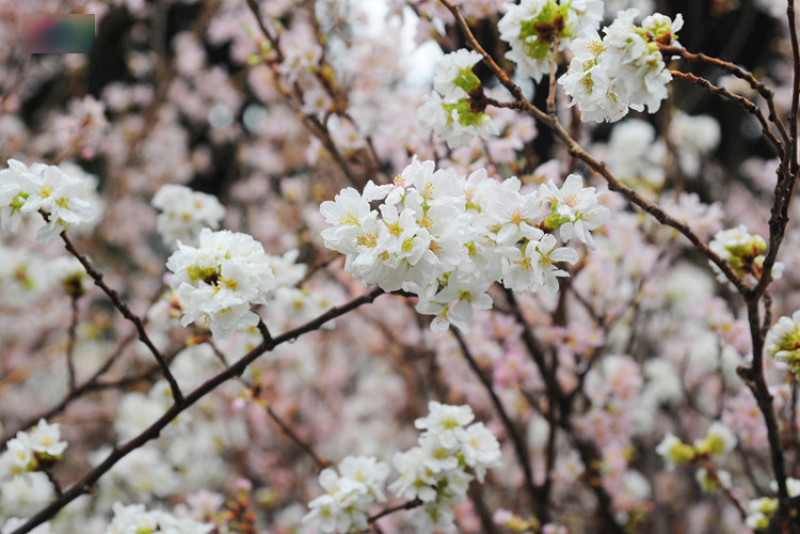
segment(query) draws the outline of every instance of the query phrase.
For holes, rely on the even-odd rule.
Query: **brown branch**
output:
[[[717,484],[726,497],[737,509],[743,521],[748,515],[744,507],[728,487],[723,484],[719,476],[719,472],[716,465],[706,458],[701,457],[697,459],[698,464],[702,466]]]
[[[791,173],[796,179],[798,174],[798,157],[797,153],[798,145],[798,107],[800,104],[800,43],[798,39],[797,22],[794,1],[787,1],[787,18],[789,29],[792,49],[793,65],[793,84],[791,108],[790,114],[788,119],[789,125],[789,153],[792,159]]]
[[[620,193],[631,203],[641,208],[661,223],[676,229],[688,239],[701,253],[718,266],[732,284],[744,295],[750,288],[748,284],[739,278],[726,262],[710,249],[700,237],[686,224],[672,217],[659,207],[646,199],[620,181],[611,173],[606,164],[597,160],[587,153],[560,123],[556,116],[551,116],[529,102],[525,97],[521,88],[512,81],[508,75],[481,46],[470,29],[459,8],[453,5],[450,0],[439,0],[454,16],[465,37],[468,45],[483,56],[483,60],[500,82],[512,95],[516,102],[515,108],[526,112],[553,131],[556,136],[565,143],[571,156],[582,161],[607,181],[609,189]]]
[[[85,256],[78,251],[67,235],[63,230],[60,235],[65,244],[67,250],[78,259],[94,282],[109,298],[113,304],[121,313],[127,319],[135,325],[139,338],[148,348],[158,363],[171,389],[174,402],[178,405],[183,399],[183,395],[163,356],[151,341],[144,328],[142,320],[136,315],[131,310],[121,299],[115,290],[111,289],[103,280],[103,275],[96,270]]]
[[[666,55],[677,55],[685,60],[702,62],[722,69],[731,74],[745,81],[764,98],[767,103],[770,114],[769,118],[778,128],[782,138],[785,142],[789,142],[790,137],[783,123],[779,121],[774,102],[774,95],[773,91],[760,81],[750,72],[733,63],[729,62],[701,53],[692,53],[685,49],[680,47],[659,45],[661,52]]]
[[[494,389],[490,380],[479,366],[459,330],[451,325],[450,330],[456,339],[463,355],[472,370],[481,383],[488,394],[511,440],[518,461],[522,468],[526,488],[537,515],[544,516],[547,510],[547,503],[541,499],[534,482],[532,469],[526,443],[518,431],[517,426],[511,419]]]
[[[321,141],[324,147],[328,151],[351,184],[363,186],[366,180],[361,183],[356,177],[349,164],[336,145],[325,123],[316,116],[302,112],[303,92],[298,82],[294,80],[291,84],[291,91],[279,82],[278,87],[282,94],[299,115],[304,126]],[[261,32],[268,41],[275,52],[275,60],[266,63],[278,81],[283,77],[277,66],[284,61],[285,57],[280,48],[278,38],[272,34],[263,22],[260,14],[257,0],[246,0],[248,7],[256,19]],[[326,68],[320,68],[316,76],[322,85],[336,102],[337,96],[330,82],[320,73]]]
[[[68,340],[66,350],[66,357],[68,380],[68,389],[71,393],[76,387],[76,375],[73,355],[76,338],[77,327],[79,320],[79,314],[78,301],[81,293],[77,292],[70,295],[71,303],[71,319],[68,331]]]
[[[273,339],[270,343],[262,342],[225,370],[210,378],[173,405],[156,421],[136,437],[121,445],[115,447],[106,459],[85,475],[49,505],[30,518],[26,523],[10,534],[26,534],[39,525],[52,518],[55,514],[81,495],[91,492],[97,481],[119,461],[133,451],[159,436],[162,430],[166,427],[180,414],[227,380],[240,376],[248,366],[263,354],[272,350],[276,347],[309,332],[317,330],[328,321],[345,314],[365,304],[370,303],[384,293],[380,288],[376,288],[354,299],[339,307],[335,307],[314,319]]]
[[[555,116],[556,108],[555,102],[557,82],[557,61],[559,42],[558,36],[556,36],[553,45],[553,52],[550,58],[549,89],[546,107],[548,115]]]
[[[712,94],[728,99],[742,107],[746,111],[755,117],[760,124],[764,135],[775,147],[779,157],[783,158],[785,155],[785,150],[783,144],[773,133],[766,118],[758,107],[752,101],[747,98],[715,85],[706,79],[692,74],[674,70],[670,70],[671,75],[678,79],[683,79],[701,87]]]
[[[424,503],[418,498],[412,500],[402,504],[387,508],[380,512],[372,516],[368,517],[368,523],[372,524],[383,517],[395,513],[399,511],[410,510],[419,507]]]
[[[761,328],[757,298],[747,299],[747,308],[753,354],[753,359],[751,367],[747,369],[741,369],[740,373],[753,394],[762,413],[766,426],[773,472],[779,488],[779,495],[782,501],[788,499],[785,465],[773,400],[765,379],[763,365],[764,338],[761,334]]]
[[[309,444],[297,435],[289,425],[283,421],[271,407],[267,405],[264,405],[265,410],[270,417],[278,426],[286,436],[294,442],[315,461],[320,469],[323,469],[331,465],[330,461],[319,456]]]
[[[88,393],[110,389],[119,389],[143,380],[152,380],[161,369],[157,364],[136,375],[128,376],[115,381],[105,382],[100,382],[99,378],[107,372],[111,366],[121,354],[125,346],[135,339],[137,335],[133,334],[126,338],[123,342],[102,367],[95,372],[87,381],[70,391],[59,404],[26,420],[15,431],[7,433],[0,439],[0,447],[15,435],[19,431],[23,431],[32,427],[42,419],[47,420],[65,411],[67,407]],[[167,355],[165,359],[169,362],[184,348],[182,347]]]

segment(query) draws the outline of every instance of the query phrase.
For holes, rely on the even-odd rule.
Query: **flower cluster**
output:
[[[262,246],[249,235],[227,231],[213,231],[205,227],[200,233],[198,248],[179,243],[177,251],[172,254],[167,262],[167,266],[174,274],[170,280],[170,286],[175,290],[183,308],[184,314],[181,320],[183,327],[194,322],[210,329],[215,340],[227,337],[240,325],[255,326],[260,318],[250,309],[251,304],[264,304],[276,285],[276,280],[270,260]]]
[[[452,532],[455,528],[452,506],[465,500],[469,483],[475,478],[482,483],[488,469],[502,465],[500,447],[493,433],[482,423],[472,423],[475,414],[468,405],[456,406],[430,401],[428,417],[415,420],[415,426],[422,431],[417,446],[407,451],[396,453],[393,462],[401,476],[387,488],[398,496],[412,502],[417,499],[422,502],[422,509],[415,514],[414,518],[418,532],[429,534],[436,528],[444,532]],[[309,502],[310,512],[304,517],[303,522],[316,521],[322,533],[340,533],[365,530],[368,526],[367,510],[374,502],[386,502],[382,487],[389,473],[389,466],[371,457],[348,457],[340,463],[338,471],[328,468],[322,471],[318,480],[327,493]],[[467,473],[470,468],[474,474]]]
[[[200,231],[205,227],[217,229],[226,211],[216,197],[176,184],[168,184],[161,187],[152,200],[152,206],[162,211],[157,220],[157,229],[165,243],[174,247],[179,240],[187,245],[196,243]]]
[[[741,225],[735,228],[721,231],[715,234],[713,239],[709,244],[709,248],[730,265],[734,272],[741,277],[752,279],[760,279],[762,275],[762,268],[767,248],[767,244],[763,237],[749,234],[745,226]],[[778,279],[783,276],[784,264],[780,262],[775,262],[771,272],[773,279]],[[727,280],[715,264],[709,263],[720,281]]]
[[[417,312],[435,316],[432,330],[444,330],[451,323],[466,331],[475,309],[490,309],[493,302],[487,292],[494,282],[502,282],[506,287],[520,291],[534,291],[542,287],[554,292],[558,289],[557,278],[569,275],[558,264],[578,262],[578,253],[575,249],[559,246],[555,231],[563,242],[575,238],[593,247],[591,231],[600,227],[610,216],[609,210],[600,205],[594,187],[584,188],[579,175],[570,175],[560,189],[551,182],[529,191],[523,191],[517,178],[499,181],[489,178],[484,170],[475,171],[468,176],[459,175],[452,169],[434,171],[434,162],[420,162],[415,158],[391,184],[380,186],[368,183],[361,195],[351,187],[341,191],[333,201],[323,202],[320,209],[327,222],[333,226],[322,231],[325,247],[347,254],[345,269],[368,283],[375,283],[387,291],[403,290],[418,295]],[[374,201],[384,201],[375,211],[369,204]]]
[[[766,344],[768,354],[777,360],[786,363],[791,371],[797,376],[800,376],[800,311],[796,311],[791,318],[786,316],[782,317],[772,326],[767,335]]]
[[[349,532],[354,529],[361,531],[368,527],[367,512],[370,506],[376,502],[387,502],[382,489],[390,469],[388,465],[371,457],[358,457],[348,456],[339,465],[338,472],[331,468],[324,469],[319,476],[320,485],[326,490],[325,494],[309,502],[310,512],[303,518],[304,522],[318,520],[320,531],[324,533]]]
[[[116,502],[113,507],[114,515],[113,519],[104,534],[207,534],[215,530],[215,525],[211,523],[203,523],[187,518],[178,518],[168,512],[157,510],[146,510],[144,505],[132,505],[126,506]]]
[[[766,530],[769,526],[771,518],[779,510],[779,499],[772,497],[761,497],[750,501],[749,500],[747,508],[749,513],[745,519],[745,525],[756,532]],[[790,477],[786,478],[787,491],[790,498],[794,498],[800,496],[800,480]],[[777,492],[778,488],[777,484],[774,480],[769,486],[772,491]]]
[[[442,137],[452,149],[466,145],[476,136],[486,139],[498,133],[497,127],[486,113],[481,82],[472,71],[473,66],[482,60],[482,56],[475,52],[461,49],[443,57],[437,64],[434,79],[434,92],[428,96],[424,104],[418,111],[418,118],[432,129],[435,135]]]
[[[59,423],[49,424],[42,418],[30,432],[19,431],[15,437],[8,441],[6,450],[0,457],[0,482],[4,482],[27,473],[38,471],[45,465],[59,460],[62,454],[68,445],[66,441],[61,441]]]
[[[666,84],[673,78],[665,65],[659,45],[677,45],[676,34],[684,24],[680,14],[673,21],[664,15],[656,14],[646,17],[638,27],[634,20],[639,13],[635,8],[620,12],[613,23],[604,30],[605,35],[602,39],[595,29],[586,29],[572,44],[573,57],[568,72],[559,79],[566,93],[572,97],[572,104],[579,106],[582,120],[600,122],[605,121],[614,122],[626,115],[630,108],[641,112],[646,105],[650,113],[656,111],[667,94]]]
[[[586,29],[596,29],[603,17],[603,2],[598,0],[524,0],[519,4],[506,4],[506,13],[497,24],[501,39],[509,43],[511,49],[505,56],[517,65],[517,73],[522,76],[529,76],[538,82],[549,70],[549,59],[554,46],[557,42],[560,49],[565,49],[570,43],[573,37]]]
[[[668,469],[672,470],[678,464],[688,463],[700,456],[707,458],[721,456],[733,450],[736,446],[738,440],[731,430],[725,425],[719,422],[714,422],[708,428],[705,438],[696,440],[693,445],[684,443],[670,432],[666,435],[656,448],[656,452],[663,457],[667,465]]]
[[[67,173],[59,167],[37,163],[29,167],[17,160],[11,159],[8,163],[8,168],[0,170],[0,221],[3,227],[14,232],[18,227],[24,214],[39,212],[47,223],[38,233],[37,238],[44,241],[54,237],[67,228],[83,225],[93,222],[99,215],[99,208],[90,201],[93,195],[93,187],[84,177]]]
[[[493,433],[481,422],[471,424],[474,418],[473,410],[467,405],[455,406],[430,401],[428,417],[415,420],[415,427],[423,431],[419,438],[417,447],[395,455],[393,462],[401,477],[389,485],[389,489],[405,499],[418,499],[423,502],[423,507],[415,516],[418,532],[432,532],[435,527],[445,532],[454,532],[452,505],[465,501],[468,486],[473,477],[465,469],[470,468],[479,482],[483,482],[487,469],[501,465],[501,456],[499,444]]]

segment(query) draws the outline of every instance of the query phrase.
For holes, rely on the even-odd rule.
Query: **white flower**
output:
[[[362,530],[368,527],[367,510],[376,501],[385,502],[385,497],[381,489],[389,470],[388,465],[373,458],[347,456],[340,465],[340,476],[333,468],[326,468],[320,473],[319,482],[327,493],[309,502],[310,511],[303,519],[303,523],[317,520],[321,531],[326,533],[341,532],[348,532],[352,529]]]
[[[556,248],[557,242],[555,237],[546,233],[538,243],[532,241],[526,246],[525,255],[530,259],[535,285],[542,286],[554,293],[558,291],[558,283],[557,278],[569,276],[568,272],[558,268],[555,264],[561,262],[573,264],[578,261],[578,253],[573,249],[565,247]]]
[[[487,294],[490,286],[483,278],[459,269],[448,277],[447,283],[440,291],[436,292],[437,287],[432,285],[419,295],[419,300],[415,308],[419,313],[437,316],[430,327],[434,331],[445,331],[451,323],[464,332],[469,332],[469,325],[473,316],[474,308],[483,309],[492,309],[493,299]]]
[[[576,250],[565,247],[556,248],[557,240],[552,234],[546,234],[538,241],[532,240],[526,243],[522,251],[510,247],[503,266],[503,283],[505,287],[518,291],[535,290],[543,286],[552,292],[558,291],[558,283],[557,278],[568,276],[568,272],[558,268],[555,264],[559,262],[565,262],[573,264],[579,260]]]
[[[226,210],[215,196],[195,191],[182,185],[168,184],[161,187],[153,198],[152,205],[161,211],[157,220],[157,229],[165,243],[173,247],[180,241],[186,244],[196,244],[199,233],[205,226],[216,230],[224,217]]]
[[[528,76],[538,81],[549,72],[549,61],[553,46],[557,38],[562,50],[568,46],[572,38],[586,29],[596,29],[603,15],[603,2],[596,0],[572,0],[571,2],[551,0],[524,0],[519,4],[506,4],[507,12],[497,24],[501,39],[509,43],[511,48],[505,57],[517,64],[517,72],[522,76]]]
[[[588,247],[595,248],[591,232],[604,224],[610,217],[610,212],[606,207],[599,204],[596,192],[594,187],[583,187],[582,178],[576,174],[570,174],[566,179],[560,190],[551,182],[540,187],[540,195],[543,202],[549,202],[551,213],[544,223],[545,227],[558,228],[560,237],[566,242],[575,236]]]
[[[482,60],[481,54],[467,49],[460,49],[441,58],[435,68],[433,81],[435,90],[446,100],[457,100],[466,98],[475,90],[480,87],[480,81],[472,71],[473,66]]]
[[[38,465],[33,447],[33,443],[28,433],[19,431],[16,436],[7,442],[5,451],[0,459],[2,466],[0,470],[0,482],[7,480],[36,469]]]
[[[436,499],[435,481],[433,472],[426,467],[427,456],[422,448],[416,447],[403,453],[397,452],[392,462],[399,473],[399,478],[389,485],[389,489],[400,497],[410,500],[418,498],[424,502],[430,502]]]
[[[167,512],[159,510],[147,511],[143,505],[133,505],[125,506],[117,501],[113,506],[114,518],[104,534],[130,534],[134,533],[161,534],[208,534],[217,527],[212,523],[203,523],[187,518],[178,518]]]
[[[251,304],[264,304],[276,286],[275,277],[267,255],[260,244],[247,234],[224,231],[214,232],[205,227],[199,235],[199,246],[195,248],[179,243],[178,250],[167,260],[167,267],[175,274],[170,280],[170,286],[176,291],[185,313],[181,321],[184,326],[193,322],[210,328],[215,339],[227,338],[238,325],[256,325],[259,317],[249,309]]]
[[[48,424],[44,419],[40,419],[30,432],[31,445],[34,452],[49,458],[59,458],[68,445],[66,441],[61,441],[60,434],[60,426],[58,423]]]
[[[2,213],[3,226],[12,229],[19,225],[19,216],[39,212],[47,223],[38,233],[37,238],[41,240],[50,239],[71,226],[78,226],[93,222],[99,214],[99,207],[86,200],[87,190],[84,177],[69,175],[60,168],[50,165],[36,164],[29,168],[17,160],[8,160],[9,168],[0,172],[3,183],[0,187],[0,209]]]
[[[365,485],[378,502],[385,502],[386,498],[383,492],[382,487],[389,473],[390,468],[386,463],[379,461],[373,457],[357,456],[359,457],[347,456],[339,465],[339,471],[342,477],[346,477],[361,483]]]
[[[442,404],[436,401],[429,401],[428,407],[429,413],[427,417],[416,419],[414,424],[417,429],[424,430],[438,438],[445,447],[452,448],[462,441],[465,436],[464,427],[474,420],[474,414],[470,406],[466,405],[459,406]]]
[[[18,227],[22,219],[22,213],[21,209],[28,195],[24,191],[22,186],[21,175],[31,173],[25,164],[17,160],[11,159],[7,162],[8,168],[0,170],[0,212],[2,227],[11,231],[15,231]]]
[[[450,148],[456,148],[467,145],[476,137],[489,140],[498,134],[498,130],[490,116],[481,110],[475,110],[468,99],[449,101],[442,99],[438,93],[434,92],[427,96],[424,103],[417,112],[417,116],[435,135],[444,139]]]
[[[678,438],[671,433],[667,433],[663,439],[658,445],[655,450],[657,454],[663,457],[666,462],[668,470],[673,470],[677,464],[690,462],[695,456],[695,450],[690,446],[684,443]]]
[[[23,476],[19,476],[2,485],[2,491],[0,491],[0,509],[4,514],[9,513],[24,517],[29,517],[40,511],[55,499],[55,492],[54,487],[44,472],[30,472]]]
[[[600,61],[600,55],[607,49],[596,30],[590,28],[572,43],[573,56],[567,72],[558,79],[558,83],[563,86],[565,93],[572,97],[571,105],[578,105],[581,113],[581,120],[585,122],[591,121],[598,122],[606,121],[614,122],[620,119],[628,113],[628,106],[622,101],[617,93],[615,81],[605,63]]]
[[[425,433],[419,437],[419,444],[424,454],[425,458],[424,464],[426,468],[432,472],[437,478],[459,467],[459,461],[457,455],[462,438],[455,442],[446,444],[441,441],[438,435]]]
[[[731,475],[728,471],[720,469],[716,471],[716,477],[712,476],[711,475],[706,468],[702,467],[695,472],[695,478],[703,491],[712,492],[721,488],[731,488],[732,484],[732,479]]]
[[[730,429],[719,421],[715,421],[710,426],[704,439],[695,441],[695,448],[699,453],[713,456],[717,456],[728,453],[734,449],[738,441],[736,437]]]
[[[494,435],[482,422],[477,422],[469,426],[466,431],[466,438],[462,445],[461,449],[466,465],[474,469],[478,482],[483,483],[486,470],[493,467],[497,467],[501,465],[501,453],[499,443]]]
[[[653,15],[646,18],[640,27],[634,23],[639,12],[634,8],[619,13],[613,23],[604,30],[605,36],[601,42],[596,33],[586,32],[575,43],[576,51],[568,72],[558,80],[573,100],[571,104],[577,104],[582,113],[582,121],[616,121],[626,114],[629,108],[640,111],[646,106],[651,113],[656,111],[667,94],[666,85],[671,79],[671,75],[665,65],[658,44],[677,44],[676,33],[682,26],[682,19],[679,14],[674,21],[662,15]]]
[[[500,226],[496,236],[497,243],[507,245],[513,245],[524,236],[530,239],[538,239],[543,233],[533,225],[541,212],[541,203],[536,193],[519,194],[520,183],[518,178],[514,177],[503,182],[502,186],[495,189],[492,195],[487,195],[482,205],[485,215],[491,218],[493,223]]]
[[[430,504],[426,504],[424,508],[416,511],[412,516],[411,520],[413,524],[415,533],[420,534],[431,534],[435,531],[447,533],[456,532],[455,517],[454,513],[451,507],[445,504],[435,503]]]
[[[559,229],[563,240],[576,236],[589,246],[593,246],[591,232],[605,222],[610,212],[598,202],[594,187],[584,188],[578,175],[570,176],[562,189],[552,187],[522,193],[519,179],[511,178],[502,182],[489,178],[485,170],[475,171],[468,176],[460,175],[452,169],[436,170],[432,161],[422,162],[415,157],[390,185],[378,186],[368,183],[362,195],[350,188],[343,190],[333,202],[323,202],[321,212],[332,226],[322,231],[325,246],[346,254],[345,269],[366,284],[376,284],[386,291],[403,290],[419,297],[416,308],[419,313],[435,316],[430,326],[433,331],[444,331],[452,324],[464,331],[468,330],[475,309],[490,309],[493,303],[488,291],[493,283],[502,281],[509,288],[523,290],[536,290],[543,285],[552,290],[558,287],[556,278],[567,274],[553,264],[563,261],[577,262],[575,250],[556,247],[555,237],[548,233]],[[543,221],[541,191],[547,193],[552,214]],[[369,202],[380,202],[375,210]]]
[[[371,211],[369,203],[354,188],[346,188],[336,195],[335,200],[323,202],[320,207],[320,211],[327,223],[334,226],[322,231],[322,237],[327,248],[344,253],[355,253],[359,244],[363,246],[365,241],[369,241],[362,225],[376,218],[377,214]]]

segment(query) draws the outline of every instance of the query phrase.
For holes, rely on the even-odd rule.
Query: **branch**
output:
[[[532,469],[526,444],[493,388],[490,380],[483,372],[475,360],[460,331],[451,325],[450,330],[456,339],[462,352],[470,367],[477,377],[490,397],[512,442],[516,456],[522,468],[525,481],[525,485],[534,506],[537,510],[537,516],[546,512],[547,504],[541,500],[533,479]]]
[[[381,518],[399,511],[410,510],[419,507],[424,503],[418,498],[415,499],[399,505],[387,508],[380,512],[372,516],[368,517],[368,523],[372,524]]]
[[[63,230],[60,235],[65,244],[67,250],[78,259],[94,282],[108,297],[125,318],[134,324],[140,339],[148,348],[155,358],[161,368],[163,374],[170,386],[173,398],[176,404],[180,404],[184,398],[176,381],[162,355],[154,345],[145,331],[142,320],[136,315],[132,313],[130,309],[120,298],[116,291],[107,286],[103,280],[103,275],[94,269],[86,257],[77,250],[67,235]]]
[[[702,62],[722,69],[731,74],[745,81],[764,98],[767,103],[770,113],[769,118],[778,128],[782,138],[785,142],[789,142],[790,137],[783,123],[778,120],[774,102],[774,92],[761,82],[750,72],[733,63],[726,61],[700,53],[692,53],[685,49],[680,47],[659,45],[661,52],[666,55],[676,55],[685,60]]]
[[[76,387],[76,375],[73,355],[76,338],[77,327],[79,320],[79,314],[78,301],[81,294],[77,292],[70,295],[71,303],[71,319],[68,331],[68,341],[66,351],[66,358],[68,377],[68,389],[71,393]]]
[[[314,319],[273,339],[270,343],[263,342],[254,348],[232,365],[208,380],[170,407],[168,411],[136,437],[115,448],[104,461],[90,471],[52,503],[29,519],[26,523],[10,534],[26,534],[39,525],[50,519],[71,502],[80,496],[93,491],[94,484],[119,461],[133,451],[159,436],[160,432],[172,422],[176,417],[223,383],[242,374],[248,366],[263,354],[306,333],[319,329],[327,321],[345,314],[365,304],[370,303],[385,292],[381,288],[376,288],[339,307],[335,307]]]
[[[587,153],[560,123],[556,116],[550,116],[527,100],[524,95],[521,88],[514,83],[507,74],[482,47],[473,34],[458,7],[454,6],[450,0],[439,0],[452,13],[465,36],[467,44],[483,56],[483,60],[500,82],[513,96],[517,104],[514,108],[524,111],[552,130],[555,135],[567,146],[570,156],[581,160],[607,181],[609,189],[620,193],[631,203],[641,208],[661,223],[676,229],[687,238],[699,251],[720,268],[731,283],[743,294],[750,290],[749,285],[738,277],[728,264],[709,248],[699,236],[686,224],[674,218],[621,182],[611,173],[606,164],[597,160]]]
[[[728,90],[715,85],[703,78],[690,73],[684,73],[680,71],[670,70],[671,75],[678,79],[683,79],[701,87],[713,94],[723,97],[732,101],[740,106],[756,118],[761,125],[764,135],[775,147],[780,158],[785,157],[785,150],[782,142],[776,138],[761,110],[750,100],[743,96],[733,93]]]

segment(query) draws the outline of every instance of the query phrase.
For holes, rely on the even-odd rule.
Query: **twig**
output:
[[[733,494],[730,488],[724,485],[719,476],[719,473],[716,465],[706,458],[698,458],[698,464],[707,470],[707,472],[713,479],[727,498],[737,509],[743,521],[747,516],[747,512],[741,503]]]
[[[482,55],[484,62],[512,95],[516,102],[513,108],[525,111],[552,130],[559,139],[566,144],[569,154],[585,163],[607,181],[609,189],[620,193],[631,203],[641,208],[661,223],[676,229],[687,238],[701,253],[718,266],[732,284],[744,295],[750,288],[749,285],[738,276],[725,261],[712,251],[698,235],[686,224],[672,217],[658,206],[643,197],[620,181],[611,173],[606,164],[597,160],[587,153],[560,123],[556,117],[549,115],[528,101],[525,97],[521,88],[512,81],[508,75],[481,46],[470,29],[459,8],[453,5],[450,0],[439,0],[453,15],[462,31],[469,46]]]
[[[73,353],[76,340],[76,336],[79,314],[78,301],[81,295],[77,292],[70,295],[71,301],[71,319],[68,331],[68,341],[66,351],[66,358],[68,377],[68,389],[71,393],[76,387],[76,376]]]
[[[140,339],[148,348],[160,366],[165,378],[170,386],[174,402],[179,405],[183,399],[183,395],[176,381],[162,355],[152,342],[146,332],[141,319],[131,311],[129,307],[121,300],[118,294],[103,281],[103,275],[94,269],[86,257],[78,251],[67,235],[63,230],[60,235],[65,244],[67,250],[78,259],[94,282],[108,297],[125,318],[134,324]]]
[[[399,511],[410,510],[419,507],[424,503],[420,499],[416,498],[415,499],[402,504],[387,508],[380,512],[372,516],[368,517],[368,523],[372,524],[381,518]]]
[[[64,411],[68,406],[88,393],[110,389],[118,389],[143,380],[151,379],[161,368],[156,364],[141,373],[110,382],[100,382],[99,378],[106,373],[113,363],[121,355],[123,347],[135,339],[137,335],[133,334],[127,338],[102,367],[96,371],[94,375],[85,382],[69,392],[59,404],[27,420],[23,424],[19,425],[15,431],[5,434],[0,441],[0,447],[14,436],[16,432],[26,430],[37,424],[40,419],[48,419]],[[185,347],[181,347],[167,355],[165,359],[169,362]]]
[[[81,495],[92,491],[94,484],[119,461],[133,451],[159,436],[161,431],[165,428],[180,414],[226,381],[241,375],[248,366],[262,355],[280,345],[309,332],[317,330],[328,321],[345,314],[365,304],[370,303],[384,293],[379,287],[354,299],[339,307],[335,307],[314,319],[273,339],[270,343],[263,342],[251,350],[228,368],[207,380],[169,408],[162,416],[137,436],[125,443],[114,448],[107,458],[84,476],[49,505],[28,519],[26,523],[10,534],[25,534],[54,516],[59,511]]]
[[[686,73],[675,70],[670,70],[671,75],[678,79],[683,79],[701,87],[711,93],[726,98],[737,104],[757,119],[760,124],[765,137],[771,142],[776,149],[778,156],[782,159],[785,155],[785,149],[783,144],[773,133],[766,118],[758,107],[752,101],[747,98],[715,85],[708,80],[690,73]]]
[[[288,424],[284,422],[270,406],[264,405],[265,410],[270,417],[280,428],[284,433],[302,449],[317,463],[319,468],[323,469],[330,466],[331,462],[328,460],[321,457],[315,452],[311,446],[297,435]]]
[[[757,298],[747,300],[747,308],[753,354],[752,367],[745,369],[740,367],[740,374],[754,395],[764,418],[766,426],[773,472],[779,488],[778,492],[782,500],[788,499],[785,465],[776,416],[774,411],[773,398],[766,383],[763,366],[764,339],[761,333],[761,328]]]
[[[258,329],[263,339],[264,343],[269,344],[273,339],[266,325],[260,316],[257,325],[257,329]]]
[[[774,92],[761,82],[750,72],[733,63],[729,62],[700,53],[692,53],[681,47],[658,45],[663,55],[677,55],[686,60],[702,62],[722,69],[731,74],[745,81],[764,98],[767,103],[770,114],[769,118],[778,128],[781,135],[785,142],[789,142],[790,137],[783,123],[778,120],[774,102]]]
[[[526,443],[518,431],[517,427],[508,414],[493,387],[491,382],[479,366],[459,330],[451,325],[450,330],[456,339],[464,357],[490,397],[511,440],[518,461],[522,467],[525,485],[530,497],[531,501],[537,510],[537,515],[546,512],[547,504],[541,500],[533,479],[532,469]]]
[[[550,58],[549,89],[547,100],[547,114],[554,117],[556,109],[555,102],[557,82],[557,61],[559,42],[558,36],[556,36],[553,45],[553,52]]]

